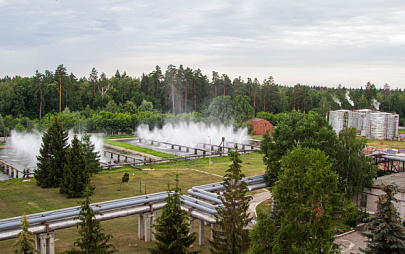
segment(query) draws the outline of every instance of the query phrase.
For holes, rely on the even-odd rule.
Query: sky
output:
[[[274,77],[275,83],[290,86],[297,84],[336,87],[340,84],[347,88],[364,88],[367,82],[373,83],[378,88],[382,88],[386,82],[393,88],[405,88],[405,0],[339,0],[335,1],[319,0],[186,0],[135,0],[131,1],[113,0],[0,0],[0,76],[33,76],[36,70],[42,73],[46,70],[54,71],[61,63],[77,77],[88,77],[93,67],[100,73],[104,72],[110,78],[117,70],[133,77],[140,77],[153,71],[158,64],[164,72],[170,64],[201,70],[211,81],[213,71],[228,75],[232,80],[240,76],[244,80],[257,78],[261,82],[270,76]]]

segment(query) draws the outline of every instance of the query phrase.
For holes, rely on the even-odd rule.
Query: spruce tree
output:
[[[90,137],[90,135],[86,134],[82,136],[82,140],[81,142],[82,148],[86,162],[86,166],[87,170],[90,174],[91,175],[94,173],[98,173],[102,168],[99,161],[100,157],[99,152],[95,151],[95,145],[91,142]]]
[[[157,220],[156,231],[155,236],[156,240],[155,247],[149,249],[150,253],[155,254],[176,254],[195,253],[199,253],[198,251],[194,252],[190,252],[187,248],[191,246],[196,239],[196,233],[189,234],[189,224],[187,221],[188,217],[188,213],[180,208],[184,202],[181,199],[181,188],[178,186],[179,178],[177,173],[175,179],[176,183],[176,187],[171,191],[168,185],[168,197],[164,200],[168,203],[162,208],[162,215]]]
[[[401,223],[400,217],[393,203],[398,201],[395,197],[395,195],[398,191],[398,185],[394,183],[386,185],[382,184],[381,188],[385,193],[380,196],[377,202],[377,211],[372,217],[368,218],[364,228],[371,232],[361,233],[368,238],[366,249],[360,249],[363,253],[384,254],[382,253],[401,254],[405,253],[405,228]]]
[[[30,254],[39,253],[35,248],[35,241],[33,237],[33,233],[28,230],[29,226],[29,223],[27,219],[27,216],[23,216],[21,219],[21,229],[22,231],[17,234],[17,238],[16,242],[12,245],[13,250],[12,254]]]
[[[90,181],[90,176],[88,172],[86,167],[86,163],[80,142],[75,134],[71,146],[68,150],[67,155],[67,162],[65,165],[63,179],[60,187],[60,193],[66,194],[68,198],[80,197],[84,197],[84,191],[89,183]]]
[[[63,172],[66,162],[66,155],[68,135],[67,131],[61,126],[56,117],[51,127],[43,134],[42,140],[42,144],[40,150],[40,155],[36,157],[38,161],[37,165],[37,169],[34,176],[37,182],[37,185],[43,188],[59,187],[63,177]]]
[[[94,212],[90,205],[90,196],[94,188],[87,186],[85,192],[85,200],[81,204],[80,210],[79,217],[75,218],[81,221],[76,225],[79,229],[79,233],[80,237],[74,244],[80,248],[80,250],[73,250],[66,252],[72,254],[78,253],[87,254],[95,254],[93,253],[102,254],[113,253],[117,252],[115,249],[114,245],[108,242],[113,238],[110,234],[106,235],[102,232],[103,230],[100,225],[100,221],[95,218],[96,215],[101,215],[101,212]]]
[[[249,248],[250,243],[249,238],[249,233],[246,227],[250,221],[247,213],[251,197],[247,197],[246,194],[248,192],[247,183],[240,181],[245,176],[241,171],[241,161],[238,156],[237,147],[236,145],[235,150],[236,151],[231,153],[231,159],[232,163],[224,177],[223,185],[225,189],[220,197],[224,205],[218,208],[217,209],[218,213],[216,216],[217,229],[213,229],[213,241],[210,241],[212,248],[210,248],[211,253],[230,253],[234,254],[245,253]]]

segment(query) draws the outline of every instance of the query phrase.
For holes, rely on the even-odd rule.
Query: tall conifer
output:
[[[39,253],[35,248],[34,243],[35,245],[35,241],[33,237],[33,233],[28,230],[29,226],[29,223],[27,219],[27,216],[23,216],[21,219],[21,229],[22,231],[17,234],[17,239],[16,241],[12,246],[14,249],[12,253],[10,254],[32,254]]]
[[[249,233],[246,227],[250,220],[247,213],[251,197],[246,196],[248,189],[245,182],[239,181],[245,176],[241,171],[241,161],[238,156],[237,145],[231,157],[232,163],[224,177],[223,185],[225,189],[220,197],[223,203],[223,207],[217,208],[218,214],[216,215],[217,229],[213,230],[213,241],[210,241],[212,248],[210,248],[211,253],[230,253],[234,254],[245,253],[249,248],[250,243],[249,238]]]
[[[70,198],[77,197],[84,197],[84,191],[89,183],[90,181],[90,175],[87,169],[86,165],[86,161],[84,157],[80,142],[75,134],[71,146],[68,150],[67,157],[67,162],[65,165],[63,179],[61,185],[60,192]]]
[[[90,137],[90,135],[86,134],[82,137],[81,145],[86,162],[86,166],[87,170],[90,174],[91,175],[94,173],[98,173],[102,168],[99,161],[100,156],[99,152],[95,151],[95,145],[91,142]]]
[[[168,203],[162,208],[162,215],[157,220],[155,237],[157,241],[154,248],[150,248],[149,251],[153,254],[172,254],[199,253],[197,252],[191,252],[186,248],[190,247],[196,239],[196,233],[189,234],[189,223],[187,223],[188,216],[187,212],[181,209],[181,205],[184,203],[181,199],[181,189],[178,185],[179,180],[178,178],[178,174],[175,175],[176,187],[171,191],[168,185],[168,197],[164,200]]]
[[[85,194],[85,200],[81,203],[79,217],[74,219],[79,219],[80,221],[76,226],[80,228],[79,233],[80,237],[74,244],[80,248],[80,250],[74,250],[68,251],[65,253],[74,254],[78,253],[85,254],[102,254],[113,253],[117,252],[115,249],[114,245],[109,243],[113,235],[107,234],[109,235],[104,234],[100,224],[100,221],[95,218],[96,215],[101,215],[101,212],[94,212],[90,205],[90,196],[94,188],[87,186],[84,192]]]
[[[66,154],[68,134],[67,132],[58,121],[56,117],[54,121],[48,130],[43,135],[42,140],[42,144],[40,150],[40,155],[36,157],[38,161],[37,165],[37,169],[35,172],[35,178],[37,181],[37,185],[44,188],[59,187],[62,180],[63,176],[64,165],[66,164]]]
[[[368,238],[366,249],[359,249],[365,253],[376,254],[391,253],[400,254],[405,253],[405,228],[401,223],[400,217],[393,203],[398,201],[395,197],[395,195],[398,191],[398,186],[395,183],[386,185],[382,184],[381,188],[385,193],[378,198],[377,205],[377,211],[373,216],[369,218],[367,223],[364,228],[371,232],[362,234]]]

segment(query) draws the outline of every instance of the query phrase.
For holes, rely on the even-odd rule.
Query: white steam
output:
[[[39,154],[39,149],[42,143],[42,134],[38,133],[22,133],[14,131],[11,131],[11,136],[10,141],[11,149],[13,149],[14,156],[17,158],[23,158],[28,161],[32,164],[36,163],[36,158]]]
[[[349,95],[350,92],[348,90],[346,93],[346,97],[347,101],[352,105],[350,106],[354,106],[354,103],[351,99]]]
[[[189,123],[181,122],[177,124],[168,123],[163,126],[162,130],[155,129],[151,132],[145,124],[138,127],[137,132],[140,138],[165,142],[192,147],[196,147],[196,144],[201,143],[219,145],[222,141],[222,137],[225,137],[225,142],[232,142],[240,144],[247,143],[249,137],[247,128],[241,129],[235,132],[232,126],[219,125],[221,126],[208,125],[204,123],[199,123],[191,122]]]
[[[333,96],[332,97],[332,98],[334,101],[335,102],[340,105],[338,106],[341,106],[341,103],[337,97]]]
[[[40,150],[42,143],[42,137],[43,133],[22,133],[13,131],[11,132],[10,145],[12,150],[15,158],[22,158],[28,161],[32,164],[35,164],[37,161],[36,157],[40,154],[39,150]],[[91,135],[90,140],[95,146],[95,151],[101,153],[103,146],[103,142],[102,138],[95,135]],[[70,145],[74,134],[72,130],[69,133],[67,144]],[[83,135],[78,135],[79,141]]]
[[[372,106],[377,110],[379,110],[379,107],[381,103],[379,103],[376,99],[372,99],[371,102]]]

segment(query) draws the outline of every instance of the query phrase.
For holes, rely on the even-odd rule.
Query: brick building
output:
[[[259,118],[255,118],[251,119],[244,122],[251,122],[252,130],[253,128],[252,133],[254,135],[261,135],[265,133],[266,133],[267,130],[270,134],[273,130],[273,126],[269,121]]]

